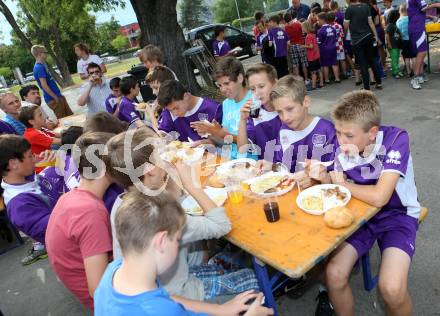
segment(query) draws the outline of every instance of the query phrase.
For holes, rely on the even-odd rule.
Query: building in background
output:
[[[139,47],[140,30],[139,25],[138,23],[133,23],[126,25],[122,26],[119,28],[119,32],[124,36],[128,38],[130,47],[132,48],[135,47]]]

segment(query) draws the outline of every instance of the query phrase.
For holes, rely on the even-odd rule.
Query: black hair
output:
[[[311,9],[311,13],[315,14],[316,15],[317,15],[322,12],[321,6],[316,6]]]
[[[284,15],[284,21],[285,19],[286,23],[290,23],[288,22],[292,21],[292,14],[288,12],[287,11]]]
[[[39,88],[35,85],[31,84],[31,85],[22,86],[20,90],[19,91],[20,96],[23,101],[24,101],[26,96],[28,95],[30,91],[35,90],[39,91]]]
[[[274,15],[270,17],[269,20],[269,21],[274,22],[277,24],[279,24],[281,19],[280,20],[280,16],[278,15]]]
[[[61,144],[64,145],[71,145],[75,144],[76,140],[83,134],[83,128],[80,126],[70,126],[70,127],[61,133]]]
[[[332,23],[334,22],[336,17],[334,12],[329,11],[331,12],[326,13],[326,22],[328,23]]]
[[[188,92],[188,91],[184,85],[180,82],[176,80],[168,80],[161,84],[157,98],[158,102],[161,107],[166,107],[171,103],[174,101],[178,101],[183,100],[184,94]]]
[[[101,72],[101,69],[99,65],[98,64],[91,62],[93,63],[88,64],[86,69],[88,74],[89,70],[89,69],[96,68],[98,68]]]
[[[310,6],[311,10],[312,9],[316,7],[320,7],[318,8],[321,9],[321,7],[320,3],[316,2],[313,2]]]
[[[120,82],[120,87],[121,93],[125,96],[130,94],[132,88],[133,89],[134,89],[138,83],[137,79],[132,75],[128,75],[130,76],[123,77]]]
[[[262,19],[264,16],[264,12],[258,11],[256,13],[255,11],[254,17],[256,21],[257,19],[257,21]]]
[[[319,20],[323,20],[327,22],[327,13],[325,12],[320,12],[317,16],[317,17]]]
[[[19,115],[19,119],[27,128],[31,128],[33,127],[32,124],[29,123],[29,121],[34,119],[35,113],[36,110],[41,107],[34,105],[33,106],[29,106],[21,108]]]
[[[218,37],[220,33],[225,32],[225,28],[226,30],[225,26],[221,25],[219,25],[215,27],[214,32],[214,37]]]
[[[387,19],[389,24],[395,24],[399,18],[400,16],[400,14],[398,10],[394,9],[388,13],[388,15]]]
[[[109,83],[110,89],[119,88],[120,86],[121,78],[117,77],[113,78],[112,78]]]
[[[0,156],[0,175],[5,176],[9,170],[9,161],[12,159],[17,159],[21,161],[23,160],[25,152],[27,152],[31,147],[30,143],[25,139],[17,135],[3,134],[5,135],[0,135],[0,152],[2,153]]]

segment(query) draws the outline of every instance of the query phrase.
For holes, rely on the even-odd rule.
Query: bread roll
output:
[[[344,228],[349,226],[353,223],[354,219],[354,217],[349,209],[345,207],[335,207],[330,209],[325,213],[324,217],[324,221],[327,226],[331,228],[337,229]]]
[[[210,175],[207,185],[216,188],[224,188],[225,186],[216,175],[212,175],[211,177]]]

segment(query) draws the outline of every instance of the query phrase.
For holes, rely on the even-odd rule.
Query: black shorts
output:
[[[308,64],[308,69],[310,72],[314,72],[320,70],[321,66],[320,61],[321,60],[317,59],[313,61],[309,61]]]
[[[416,56],[417,55],[413,52],[410,41],[408,40],[403,40],[402,43],[402,57],[406,59],[409,58],[415,58]]]

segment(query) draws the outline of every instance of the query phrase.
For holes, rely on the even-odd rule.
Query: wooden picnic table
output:
[[[245,197],[241,203],[233,204],[228,201],[225,204],[227,214],[232,224],[232,229],[226,239],[253,256],[254,267],[261,289],[265,295],[266,306],[274,308],[276,316],[276,305],[273,295],[273,290],[280,285],[278,281],[282,274],[294,279],[299,279],[315,266],[321,262],[346,239],[377,213],[379,209],[352,197],[347,206],[352,212],[355,217],[355,221],[351,226],[341,229],[332,229],[326,226],[323,220],[323,216],[310,215],[301,210],[296,203],[298,189],[296,188],[288,193],[277,198],[280,211],[280,220],[274,223],[267,222],[263,208],[266,199],[261,198]],[[266,264],[280,271],[275,276],[269,277]]]
[[[76,114],[68,116],[65,117],[58,120],[59,122],[59,126],[53,131],[57,132],[60,132],[65,129],[66,129],[71,126],[84,126],[86,119],[86,114],[84,113],[79,113],[81,114]]]

